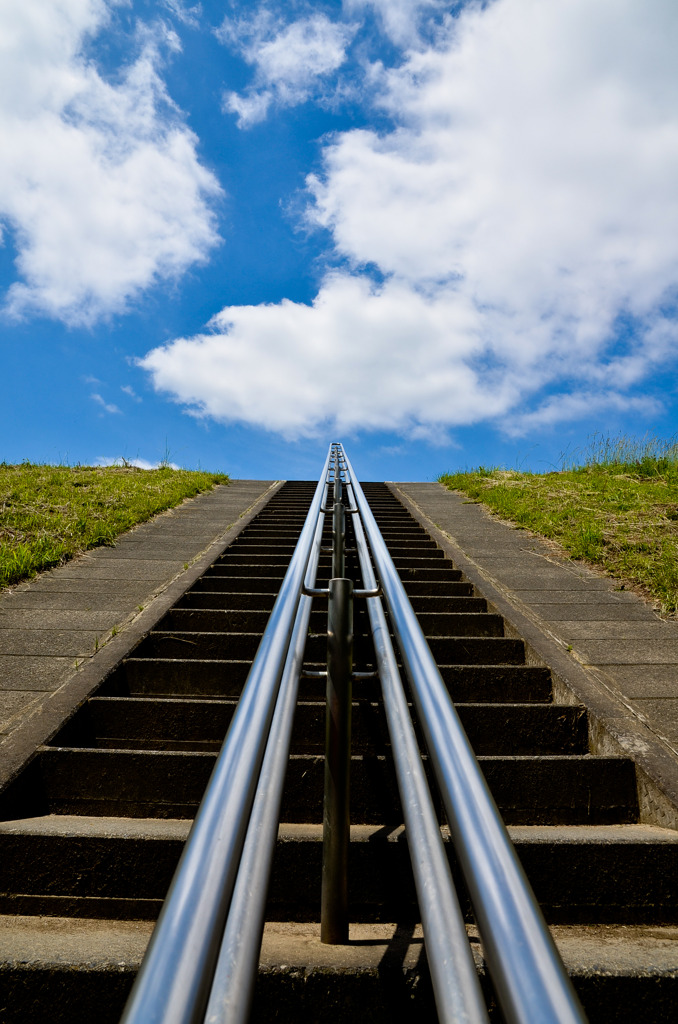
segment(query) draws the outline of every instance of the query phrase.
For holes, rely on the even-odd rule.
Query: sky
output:
[[[677,432],[678,272],[678,11],[676,0],[357,0],[242,2],[235,0],[24,0],[0,5],[0,330],[2,381],[0,460],[105,465],[121,458],[147,468],[164,459],[187,468],[225,471],[238,478],[316,478],[330,442],[342,440],[360,478],[433,481],[442,472],[481,465],[549,472],[577,459],[594,435],[670,437]]]

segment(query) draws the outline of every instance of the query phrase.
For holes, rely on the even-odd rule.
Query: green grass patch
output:
[[[20,465],[0,464],[0,587],[10,585],[63,562],[83,551],[101,545],[111,545],[119,534],[137,524],[215,485],[229,482],[228,475],[170,469],[142,470],[131,467],[65,467],[25,463]]]
[[[678,455],[675,442],[638,442],[602,438],[588,451],[586,464],[557,472],[539,474],[480,467],[469,472],[443,474],[438,480],[448,488],[463,492],[472,500],[481,502],[501,517],[559,543],[572,558],[584,560],[602,568],[614,576],[640,587],[659,604],[665,615],[678,612]]]

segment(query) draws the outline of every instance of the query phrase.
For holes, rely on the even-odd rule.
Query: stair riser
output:
[[[152,633],[136,647],[133,653],[135,657],[196,659],[241,659],[254,658],[262,636],[258,633],[187,633],[158,631]],[[524,660],[524,649],[522,641],[495,637],[470,637],[466,638],[432,637],[428,641],[435,658],[442,664],[522,664]],[[305,651],[305,661],[324,662],[326,658],[326,635],[309,636]],[[354,657],[356,661],[372,659],[371,637],[357,634],[354,638]]]
[[[193,817],[215,761],[213,754],[71,750],[56,748],[44,750],[39,756],[35,770],[40,773],[41,789],[31,798],[26,793],[23,813],[30,816],[46,813],[172,818]],[[625,759],[576,757],[535,758],[481,757],[481,765],[495,800],[507,824],[607,824],[631,822],[638,813],[633,767]],[[392,766],[383,757],[352,757],[351,778],[352,820],[373,824],[399,824],[402,818]],[[292,822],[317,822],[322,820],[323,758],[319,756],[291,756],[287,772],[281,820]]]
[[[183,697],[228,697],[240,694],[251,666],[251,660],[238,661],[158,660],[129,658],[108,678],[101,691],[102,695],[117,696],[161,695]],[[453,700],[461,702],[541,702],[550,700],[552,684],[548,670],[531,666],[463,666],[447,665],[439,668]],[[324,699],[325,685],[323,681],[301,680],[299,693],[307,699]],[[368,680],[355,685],[354,695],[377,700],[382,692],[378,680]]]
[[[25,836],[0,837],[0,913],[63,915],[112,919],[156,919],[184,844],[178,840],[147,840]],[[638,924],[678,924],[678,902],[674,880],[678,871],[678,845],[628,844],[554,844],[524,841],[515,846],[549,922],[564,924],[613,923]],[[352,921],[419,921],[407,842],[402,838],[398,841],[353,842],[349,852],[349,892]],[[266,917],[272,921],[317,921],[319,917],[322,846],[321,841],[279,841],[275,853]],[[464,891],[450,843],[447,850],[459,892]],[[464,896],[465,919],[472,921],[470,906]]]
[[[112,963],[100,969],[90,967],[72,967],[56,960],[44,967],[40,964],[0,965],[0,1003],[3,1024],[26,1024],[31,1021],[49,1020],[53,1022],[61,1021],[73,1024],[118,1024],[139,966],[131,968],[127,965],[119,967]]]
[[[270,616],[270,610],[236,609],[222,610],[196,610],[179,608],[171,611],[157,624],[157,630],[195,631],[238,632],[264,632]],[[449,611],[444,613],[436,612],[419,612],[418,619],[426,635],[503,637],[503,620],[500,616],[487,613],[470,613]],[[312,610],[310,626],[313,631],[320,632],[327,630],[327,609]],[[364,606],[357,604],[355,614],[364,611]]]
[[[435,613],[452,613],[462,612],[483,613],[487,612],[487,602],[484,598],[469,596],[446,596],[410,596],[410,602],[417,615]]]
[[[182,597],[175,607],[177,610],[191,609],[240,610],[247,609],[271,611],[276,595],[272,593],[246,591],[225,593],[190,590]],[[487,603],[485,599],[464,594],[458,595],[446,594],[442,596],[413,596],[410,600],[416,613],[457,613],[461,612],[472,613],[482,613],[487,611]],[[319,602],[318,598],[314,602],[314,609]],[[253,581],[249,581],[251,587],[255,585]]]
[[[297,1024],[301,1020],[338,1024],[357,1019],[363,1024],[392,1024],[406,1013],[408,1018],[429,1021],[437,1019],[421,942],[421,965],[403,968],[401,944],[406,943],[410,927],[404,925],[402,941],[388,947],[381,968],[347,971],[298,966],[273,967],[260,969],[251,1019],[252,1024]],[[71,1024],[118,1024],[135,975],[128,965],[98,970],[69,968],[57,962],[45,970],[29,965],[0,967],[0,1003],[4,1008],[3,1024],[25,1024],[29,1020],[67,1021]],[[678,1018],[678,981],[672,976],[627,977],[575,975],[574,984],[590,1021],[635,1024],[640,1020],[670,1022]],[[500,1017],[492,1009],[492,995],[486,991],[492,1024],[499,1024]]]
[[[62,747],[106,747],[120,749],[134,748],[164,750],[219,750],[232,719],[237,702],[94,698],[55,737],[51,745]],[[587,728],[585,712],[578,707],[559,707],[548,705],[511,706],[491,705],[457,706],[458,713],[474,750],[479,754],[584,754],[587,749]],[[381,703],[354,702],[352,717],[352,753],[384,753],[390,746],[385,713]],[[292,753],[323,753],[325,741],[325,702],[299,704],[292,739]]]
[[[234,559],[211,566],[201,578],[201,582],[225,579],[232,576],[240,577],[242,576],[257,579],[261,575],[283,579],[290,561],[279,557],[271,556],[271,560],[265,563],[256,561],[250,558]]]
[[[416,579],[409,580],[406,576],[402,581],[405,590],[409,598],[421,596],[443,597],[452,596],[471,596],[474,592],[471,584],[462,580],[443,581]]]
[[[136,647],[133,653],[136,658],[164,658],[238,660],[253,659],[261,641],[261,633],[221,633],[163,632],[159,631],[152,633]],[[326,663],[327,653],[327,635],[323,634],[309,636],[305,650],[305,661]],[[372,659],[374,654],[371,639],[367,634],[356,634],[354,638],[354,659],[356,663]]]
[[[241,591],[252,591],[254,581],[258,592],[265,592],[278,593],[287,567],[283,566],[278,569],[267,565],[264,575],[258,571],[247,573],[242,566],[236,566],[231,574],[221,573],[217,575],[207,573],[202,576],[191,589],[191,592],[217,591],[231,593]]]
[[[198,610],[241,611],[245,610],[264,611],[270,614],[275,602],[276,593],[241,592],[229,593],[188,591],[174,607],[179,610]]]

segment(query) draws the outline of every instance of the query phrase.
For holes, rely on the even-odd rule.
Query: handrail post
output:
[[[332,551],[332,578],[341,578],[345,577],[345,538],[346,534],[345,511],[345,507],[341,501],[335,501],[333,508],[332,533],[333,538]]]
[[[325,778],[323,822],[323,853],[321,907],[321,942],[329,944],[345,944],[348,940],[348,856],[350,832],[349,793],[353,645],[353,580],[333,577],[329,582]]]

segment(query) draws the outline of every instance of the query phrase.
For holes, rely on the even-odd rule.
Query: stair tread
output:
[[[0,835],[52,836],[82,838],[126,838],[156,840],[185,840],[191,827],[191,819],[163,819],[51,814],[29,818],[0,821]],[[509,834],[514,843],[540,843],[635,844],[640,843],[678,845],[678,831],[656,825],[631,823],[607,825],[534,825],[508,826]],[[406,835],[405,825],[397,824],[391,826],[351,823],[351,842],[399,842]],[[280,842],[321,842],[323,826],[319,823],[280,822],[278,836]],[[444,825],[440,830],[444,840],[449,837],[449,830]]]
[[[578,975],[650,977],[668,976],[678,978],[678,925],[648,925],[551,925],[551,932],[568,971],[573,978]],[[473,936],[474,930],[469,928],[469,933]]]
[[[125,920],[121,921],[63,917],[43,917],[23,915],[0,915],[0,967],[14,966],[34,970],[39,967],[45,969],[50,967],[73,971],[82,970],[96,972],[105,969],[137,971],[154,926],[152,921]]]
[[[94,838],[135,839],[184,841],[187,837],[192,823],[191,819],[174,819],[140,818],[75,815],[60,815],[54,814],[22,819],[9,820],[0,822],[0,837],[4,835],[18,835],[69,838]]]
[[[151,935],[153,921],[113,921],[97,919],[0,915],[0,965],[33,970],[43,968],[95,971],[107,968],[121,971],[137,969]],[[386,952],[398,941],[399,961],[405,969],[418,967],[423,945],[423,933],[420,925],[410,926],[403,937],[402,926],[395,923],[351,923],[348,945],[334,946],[321,943],[318,922],[266,922],[260,960],[260,971],[293,972],[301,968],[328,971],[332,973],[379,972]],[[678,978],[678,925],[554,925],[551,932],[567,968],[572,975],[637,976]],[[482,947],[476,927],[469,924],[467,929],[476,959],[482,961]]]

